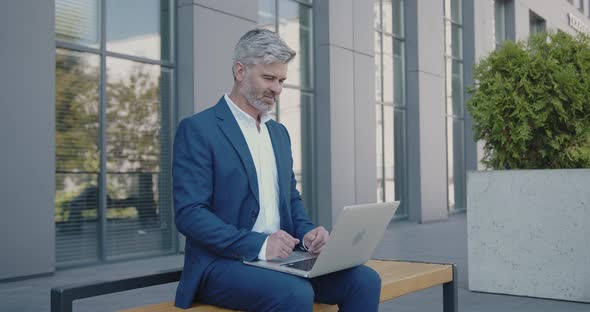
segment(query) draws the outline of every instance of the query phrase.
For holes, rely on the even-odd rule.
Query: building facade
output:
[[[248,30],[259,26],[277,31],[299,54],[289,67],[288,79],[273,117],[288,127],[292,138],[295,176],[311,218],[328,228],[335,222],[342,207],[352,204],[398,200],[403,203],[396,216],[420,223],[446,219],[449,214],[465,211],[465,171],[478,169],[481,147],[472,138],[472,121],[465,107],[475,62],[506,40],[525,40],[530,33],[555,29],[573,34],[590,30],[590,2],[559,0],[312,0],[124,0],[11,0],[0,3],[0,126],[1,157],[0,196],[2,200],[0,280],[50,273],[61,268],[182,252],[182,240],[174,229],[171,182],[171,146],[177,122],[214,104],[233,84],[230,67],[234,43]]]

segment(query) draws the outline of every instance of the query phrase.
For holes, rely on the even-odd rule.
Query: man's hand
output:
[[[320,253],[329,238],[329,233],[324,227],[320,226],[305,234],[304,239],[303,237],[305,247],[312,253]]]
[[[299,243],[299,239],[294,238],[289,234],[283,230],[279,230],[268,237],[266,249],[266,259],[271,260],[276,258],[283,259],[289,256],[292,252],[295,246]]]

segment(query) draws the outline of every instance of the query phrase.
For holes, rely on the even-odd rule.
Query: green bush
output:
[[[590,38],[582,34],[576,37],[560,32],[547,34],[543,33],[532,37],[526,42],[522,41],[517,43],[507,41],[497,50],[491,53],[476,65],[474,71],[476,86],[469,91],[473,97],[466,104],[474,120],[475,139],[485,141],[483,163],[494,169],[586,168],[590,167]]]

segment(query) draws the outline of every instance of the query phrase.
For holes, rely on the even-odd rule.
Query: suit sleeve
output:
[[[317,226],[313,224],[308,216],[299,192],[296,187],[297,183],[292,166],[290,169],[291,174],[290,181],[291,188],[290,189],[290,202],[292,221],[294,226],[295,234],[296,239],[297,238],[303,243],[303,236],[308,232]],[[281,124],[287,136],[289,145],[289,151],[290,163],[293,164],[291,145],[291,141],[287,129]]]
[[[173,165],[172,169],[175,217],[175,222],[179,232],[191,240],[220,256],[242,260],[252,260],[256,259],[267,235],[242,229],[238,229],[234,226],[226,223],[210,211],[213,189],[213,179],[214,179],[212,150],[203,131],[196,126],[195,120],[185,119],[178,125],[173,148]]]

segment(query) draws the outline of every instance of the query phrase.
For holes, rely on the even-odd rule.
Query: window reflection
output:
[[[447,166],[448,204],[449,210],[462,209],[465,207],[464,162],[463,156],[464,142],[462,137],[464,114],[463,82],[462,39],[462,23],[461,10],[462,0],[445,0],[445,18],[444,22],[445,28],[445,65],[447,128]]]
[[[56,139],[55,145],[56,183],[54,214],[56,230],[56,262],[61,263],[83,263],[94,262],[98,259],[96,238],[97,226],[96,218],[98,206],[98,195],[97,191],[99,168],[99,57],[91,54],[57,49],[56,58]]]
[[[160,174],[167,167],[168,159],[168,147],[166,143],[166,136],[162,134],[162,129],[168,128],[168,121],[163,115],[168,109],[168,101],[161,100],[168,98],[167,82],[168,70],[158,65],[153,65],[115,58],[107,58],[107,105],[106,109],[107,119],[106,137],[107,193],[111,200],[107,204],[114,215],[107,221],[112,230],[107,232],[107,255],[126,254],[148,250],[171,249],[169,240],[165,240],[163,235],[151,235],[149,240],[144,237],[158,228],[167,221],[162,219],[159,196],[170,191],[165,183],[161,189]]]
[[[100,4],[99,0],[55,0],[55,27],[56,39],[93,48],[98,48],[100,40],[100,35],[99,28],[100,23],[98,9]]]
[[[293,169],[297,182],[297,188],[301,194],[302,190],[302,169],[303,171],[302,150],[302,125],[301,92],[295,89],[285,88],[282,93],[280,99],[280,121],[288,130],[290,134],[292,154],[293,158]]]
[[[376,83],[375,94],[377,105],[376,110],[377,186],[377,201],[390,201],[399,200],[403,203],[396,213],[397,217],[407,215],[406,198],[405,191],[401,185],[406,181],[405,174],[405,139],[404,135],[405,121],[403,117],[405,110],[404,90],[405,86],[405,73],[403,19],[403,1],[399,0],[374,1],[374,9],[381,12],[375,12],[374,17],[381,19],[375,22],[376,27],[375,36],[375,79]],[[384,28],[379,29],[379,25]]]
[[[107,43],[106,47],[107,51],[157,60],[162,60],[171,61],[171,16],[172,12],[171,7],[170,0],[106,0],[106,33]],[[133,18],[133,22],[129,21]]]
[[[281,0],[278,2],[279,12],[279,34],[297,54],[293,60],[289,65],[288,72],[288,78],[287,82],[289,85],[300,86],[304,88],[311,88],[311,73],[310,64],[312,52],[311,49],[312,31],[311,24],[311,10],[309,7],[290,0]]]
[[[172,64],[164,61],[172,61],[172,0],[56,0],[56,98],[56,190],[55,194],[56,258],[59,267],[98,262],[106,260],[167,253],[173,250],[175,244],[171,220],[169,168],[170,140],[170,111],[173,70]],[[75,52],[69,49],[93,50],[89,53]],[[99,32],[103,19],[107,32]],[[107,56],[108,52],[120,53],[115,57]],[[104,38],[107,43],[106,47],[99,44]]]

